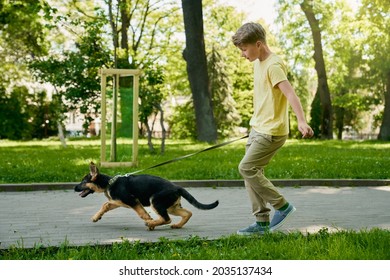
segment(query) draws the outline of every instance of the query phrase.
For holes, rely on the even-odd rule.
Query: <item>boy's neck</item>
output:
[[[263,45],[260,52],[258,59],[261,61],[263,61],[267,59],[272,53],[268,46],[267,45]]]

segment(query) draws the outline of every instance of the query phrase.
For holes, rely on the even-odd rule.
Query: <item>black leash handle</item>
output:
[[[199,151],[189,154],[179,157],[160,163],[140,170],[125,174],[124,176],[128,176],[139,173],[161,166],[175,162],[186,158],[191,157],[198,154],[208,151],[219,148],[221,147],[232,143],[249,137],[249,135],[245,135],[245,136],[225,142],[215,145]]]

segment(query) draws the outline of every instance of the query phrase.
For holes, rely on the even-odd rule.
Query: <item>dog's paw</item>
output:
[[[175,224],[171,225],[171,228],[174,229],[178,229],[182,228],[182,226],[177,224]]]
[[[94,222],[98,222],[101,218],[102,217],[98,217],[94,216],[90,219]]]
[[[155,229],[155,223],[153,219],[145,221],[145,226],[146,226],[149,228],[147,229],[151,231]]]

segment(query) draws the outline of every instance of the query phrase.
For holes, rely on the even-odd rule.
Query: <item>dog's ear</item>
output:
[[[96,165],[92,162],[90,164],[90,174],[92,177],[92,179],[90,180],[94,181],[98,175],[99,173],[99,171]]]

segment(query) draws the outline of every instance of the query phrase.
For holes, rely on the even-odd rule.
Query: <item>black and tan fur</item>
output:
[[[90,194],[96,192],[105,194],[109,201],[103,204],[100,210],[92,217],[92,221],[96,222],[101,219],[104,213],[119,207],[131,208],[135,210],[139,217],[145,221],[145,225],[151,230],[158,226],[172,223],[169,214],[177,216],[181,216],[181,220],[176,224],[172,224],[171,228],[180,228],[184,226],[192,216],[191,212],[181,206],[180,199],[183,197],[196,208],[205,210],[212,209],[218,206],[218,200],[211,204],[203,204],[199,202],[187,191],[183,188],[169,181],[159,177],[150,175],[139,175],[119,176],[115,181],[110,184],[111,177],[107,175],[101,174],[95,164],[91,162],[90,167],[90,171],[75,188],[75,192],[81,192],[80,197],[85,197]],[[157,213],[158,218],[153,220],[143,207],[150,206]]]

